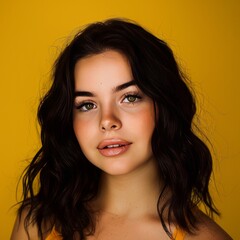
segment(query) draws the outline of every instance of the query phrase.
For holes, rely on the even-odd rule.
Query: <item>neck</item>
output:
[[[128,174],[115,176],[104,173],[102,174],[100,186],[100,191],[98,196],[94,205],[101,211],[109,213],[120,216],[135,217],[133,216],[146,215],[157,216],[157,203],[158,199],[161,189],[161,182],[159,178],[156,161],[149,161],[146,166],[144,166]]]

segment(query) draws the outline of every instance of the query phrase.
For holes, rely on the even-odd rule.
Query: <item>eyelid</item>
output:
[[[130,102],[128,103],[133,103],[137,102],[142,99],[143,96],[142,95],[139,91],[130,91],[128,92],[123,95],[122,102],[126,99],[124,98],[130,97],[128,96],[133,96],[137,98],[138,100],[134,102]]]
[[[96,103],[92,102],[94,101],[88,100],[83,100],[79,102],[75,101],[74,105],[76,109],[81,111],[81,109],[84,105],[88,104],[92,104],[96,106]],[[85,112],[89,110],[84,110],[81,112]],[[97,107],[92,108],[94,109]]]
[[[76,96],[74,100],[74,106],[76,107],[82,104],[87,103],[91,103],[95,104],[94,100],[93,100],[90,98],[78,96]]]

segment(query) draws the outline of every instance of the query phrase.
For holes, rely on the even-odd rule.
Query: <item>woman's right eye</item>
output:
[[[80,111],[83,112],[86,112],[96,108],[96,105],[93,103],[89,102],[85,102],[83,103],[82,103],[75,107]]]

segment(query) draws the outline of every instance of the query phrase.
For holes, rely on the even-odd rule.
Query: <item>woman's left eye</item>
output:
[[[125,95],[125,96],[122,102],[127,103],[134,103],[140,100],[141,98],[139,95],[135,94],[129,94]]]

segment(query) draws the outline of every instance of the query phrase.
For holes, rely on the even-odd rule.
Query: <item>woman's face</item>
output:
[[[151,99],[141,92],[133,80],[131,69],[127,59],[121,54],[115,51],[111,50],[84,58],[78,61],[75,67],[75,95],[73,119],[73,125],[76,136],[82,150],[89,161],[104,172],[113,175],[120,175],[130,173],[136,171],[154,161],[151,146],[151,139],[155,125],[155,120],[154,105]]]

